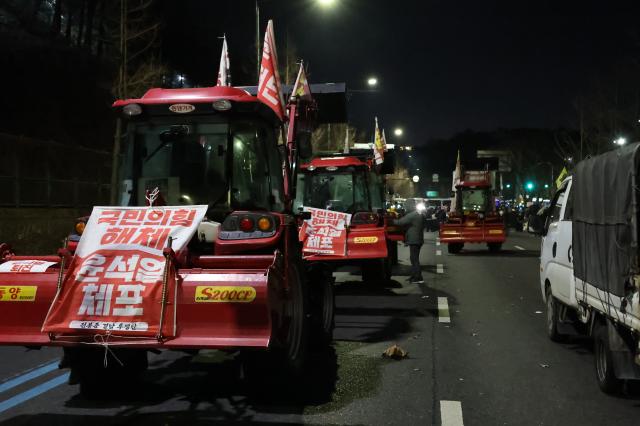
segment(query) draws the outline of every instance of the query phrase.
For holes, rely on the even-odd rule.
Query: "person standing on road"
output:
[[[406,227],[405,234],[405,244],[410,247],[411,275],[409,281],[416,284],[424,283],[419,258],[421,248],[424,242],[424,212],[425,210],[424,205],[417,205],[415,210],[409,213],[401,218],[393,221],[395,225]]]

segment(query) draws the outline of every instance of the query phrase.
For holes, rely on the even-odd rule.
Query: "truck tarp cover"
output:
[[[637,240],[635,220],[638,216],[637,197],[633,190],[638,187],[637,175],[640,151],[640,144],[636,143],[581,162],[577,166],[574,174],[571,192],[573,197],[573,256],[575,277],[618,296],[624,296],[625,283],[632,274],[636,273]]]

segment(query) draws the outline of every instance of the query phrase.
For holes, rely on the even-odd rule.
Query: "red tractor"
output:
[[[454,196],[450,213],[446,222],[441,225],[439,235],[441,243],[447,244],[449,253],[456,254],[460,252],[466,243],[485,243],[490,251],[499,252],[506,238],[505,228],[503,218],[497,211],[495,201],[493,172],[486,170],[478,171],[463,171],[459,180],[454,177]]]
[[[306,207],[335,211],[350,214],[351,219],[346,228],[346,248],[343,255],[312,254],[305,258],[309,262],[328,265],[332,269],[344,265],[361,265],[363,280],[368,283],[385,284],[390,280],[393,261],[393,256],[397,257],[397,241],[402,239],[401,233],[388,239],[388,219],[384,209],[384,188],[382,176],[377,172],[371,162],[354,155],[341,155],[315,158],[302,166],[298,176],[297,193],[294,206],[299,211]]]
[[[34,273],[0,272],[0,291],[27,290],[33,297],[17,303],[6,302],[0,297],[0,344],[32,347],[61,346],[66,350],[62,365],[71,369],[72,380],[79,382],[84,391],[102,387],[111,379],[132,376],[147,368],[147,352],[162,349],[179,350],[220,349],[241,351],[249,367],[295,372],[302,369],[310,344],[332,340],[334,303],[330,275],[311,270],[316,267],[302,259],[297,226],[299,215],[291,210],[295,193],[295,169],[299,159],[310,156],[310,134],[317,116],[315,108],[323,106],[323,96],[331,98],[331,103],[344,98],[344,85],[312,85],[316,101],[291,100],[287,106],[290,119],[284,122],[265,104],[246,90],[229,87],[170,89],[151,89],[141,99],[118,100],[113,106],[123,122],[124,136],[119,154],[118,206],[145,206],[149,191],[157,187],[166,206],[207,205],[206,216],[186,248],[171,257],[177,274],[175,337],[139,341],[108,335],[108,345],[92,331],[79,331],[73,336],[42,333],[43,323],[73,255],[72,245],[53,256],[15,256],[6,245],[0,245],[0,263],[19,260],[40,260],[55,263],[43,272]],[[246,303],[199,303],[198,294],[222,286],[231,294],[236,287]],[[106,349],[118,358],[104,367]],[[286,143],[279,145],[277,140],[286,134]],[[82,233],[83,225],[77,225],[76,232]],[[330,121],[329,113],[324,112],[324,120]],[[269,366],[261,357],[268,356]]]

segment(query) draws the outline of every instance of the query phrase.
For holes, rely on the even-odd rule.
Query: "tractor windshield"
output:
[[[350,169],[333,172],[310,172],[299,174],[295,207],[300,208],[304,206],[331,210],[349,213],[360,211],[371,211],[371,204],[364,170]]]
[[[469,212],[473,211],[478,212],[484,212],[488,210],[488,206],[490,197],[489,190],[487,189],[462,189],[461,194],[462,202],[461,204],[463,212]]]
[[[147,122],[132,124],[129,130],[128,144],[125,148],[121,166],[121,205],[145,205],[145,192],[158,187],[165,203],[169,205],[184,205],[203,204],[209,206],[209,216],[216,217],[216,212],[223,215],[232,210],[258,210],[281,211],[284,207],[282,198],[283,192],[281,165],[273,128],[260,120],[240,120],[228,122],[212,122],[198,121],[175,123]]]

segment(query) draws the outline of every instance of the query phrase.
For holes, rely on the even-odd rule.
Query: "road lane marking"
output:
[[[26,382],[48,373],[58,368],[58,361],[50,363],[12,379],[0,384],[0,393],[1,393],[20,385]]]
[[[437,264],[436,267],[436,272],[439,274],[443,274],[444,272],[444,268],[443,264]]]
[[[438,256],[442,255],[442,251],[440,250],[436,250],[436,255]]]
[[[444,323],[449,323],[451,322],[450,318],[448,301],[446,297],[438,297],[438,310],[439,322]]]
[[[440,401],[440,405],[441,423],[442,426],[463,426],[463,418],[462,411],[461,402],[457,401]]]
[[[436,240],[436,246],[440,246],[441,244],[439,240]]]
[[[67,382],[70,373],[65,373],[61,375],[21,393],[14,396],[4,401],[0,402],[0,414],[16,406],[40,395],[66,382]]]
[[[520,250],[525,251],[526,249],[520,246],[516,246],[518,245],[514,246],[516,249]]]

